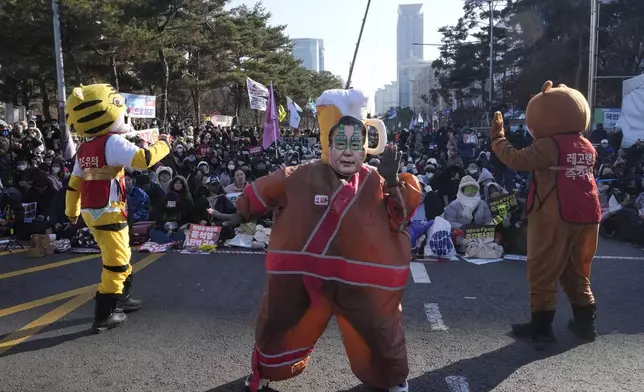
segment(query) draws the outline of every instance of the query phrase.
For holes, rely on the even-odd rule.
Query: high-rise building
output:
[[[397,40],[397,64],[399,88],[399,106],[411,106],[412,91],[410,86],[413,78],[410,78],[408,66],[410,64],[422,62],[424,53],[423,49],[424,19],[421,12],[422,4],[401,4],[398,9]]]
[[[421,97],[424,96],[430,97],[430,89],[436,88],[434,84],[435,80],[430,62],[416,59],[409,59],[399,64],[399,88],[401,92],[399,94],[399,100],[405,103],[400,103],[400,106],[408,106],[415,112],[419,113],[428,111],[428,106]],[[402,84],[404,80],[405,85]]]
[[[293,45],[292,54],[294,57],[302,61],[302,67],[318,72],[324,70],[324,47],[323,40],[310,38],[291,39]]]
[[[384,115],[392,108],[398,107],[399,92],[398,91],[398,83],[399,82],[395,81],[390,83],[379,89],[375,93],[375,115]]]

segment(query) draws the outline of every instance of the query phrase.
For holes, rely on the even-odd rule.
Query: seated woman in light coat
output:
[[[481,200],[479,192],[480,187],[477,181],[470,176],[464,176],[460,182],[456,200],[452,201],[446,208],[443,216],[450,224],[453,230],[461,229],[465,225],[473,224],[482,225],[489,224],[493,219],[491,211],[487,203]]]

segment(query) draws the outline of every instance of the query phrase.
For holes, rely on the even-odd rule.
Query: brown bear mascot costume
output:
[[[590,108],[584,96],[578,91],[564,85],[554,88],[551,81],[544,83],[541,93],[532,98],[526,110],[526,124],[534,139],[533,145],[517,151],[505,138],[502,113],[496,112],[492,127],[492,147],[494,152],[503,163],[513,170],[532,173],[526,205],[528,217],[528,236],[527,267],[532,317],[530,323],[512,325],[513,334],[519,337],[548,342],[556,340],[551,324],[554,318],[558,281],[571,302],[574,318],[569,325],[583,340],[594,341],[597,335],[595,324],[595,300],[590,287],[590,276],[591,264],[597,250],[599,226],[601,211],[593,170],[596,159],[596,152],[592,144],[581,134],[588,128],[590,120]]]

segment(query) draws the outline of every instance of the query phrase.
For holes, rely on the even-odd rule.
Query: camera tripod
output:
[[[3,251],[11,253],[14,249],[24,249],[24,246],[18,242],[15,236],[14,229],[12,226],[10,229],[10,237],[3,242],[2,245],[4,245]]]

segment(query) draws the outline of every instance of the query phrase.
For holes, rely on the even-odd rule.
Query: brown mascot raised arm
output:
[[[590,287],[590,269],[597,247],[601,210],[593,172],[596,156],[595,148],[582,134],[588,127],[590,120],[590,108],[584,96],[578,91],[563,85],[556,87],[549,81],[544,84],[541,92],[531,99],[526,110],[526,124],[534,139],[533,145],[517,151],[505,138],[502,113],[496,112],[492,129],[492,149],[501,161],[512,170],[531,172],[532,176],[526,206],[528,217],[528,256],[527,263],[531,313],[531,322],[512,325],[513,334],[519,337],[548,342],[556,340],[551,326],[554,316],[558,281],[571,302],[574,316],[569,327],[585,340],[592,341],[596,339],[595,316],[595,300]]]

